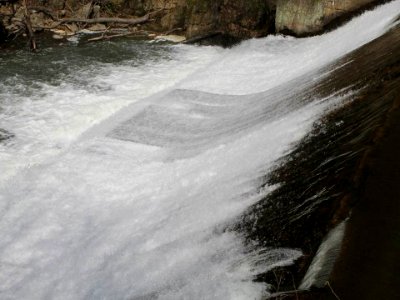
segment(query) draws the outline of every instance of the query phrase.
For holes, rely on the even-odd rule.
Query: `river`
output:
[[[328,77],[338,59],[386,33],[394,23],[400,9],[400,1],[394,1],[354,19],[343,27],[318,37],[300,39],[278,36],[250,40],[228,49],[206,46],[172,45],[166,43],[128,39],[87,44],[76,38],[63,45],[43,44],[38,54],[21,51],[0,53],[0,130],[0,244],[0,299],[261,299],[269,294],[268,284],[253,279],[274,267],[288,265],[303,254],[296,248],[265,248],[247,243],[243,232],[230,230],[250,208],[278,187],[265,184],[265,176],[275,168],[278,161],[292,151],[322,117],[338,107],[351,101],[356,92],[353,81],[346,87],[321,98],[313,91],[320,81]]]

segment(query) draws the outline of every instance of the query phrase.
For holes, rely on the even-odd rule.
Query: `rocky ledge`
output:
[[[14,38],[19,35],[27,35],[30,39],[32,48],[32,37],[35,32],[46,30],[53,30],[55,38],[62,38],[73,34],[82,29],[104,32],[116,27],[126,29],[125,34],[143,34],[153,36],[173,33],[184,37],[190,41],[200,41],[220,37],[224,40],[234,41],[248,38],[261,37],[270,34],[281,33],[299,36],[306,36],[320,33],[347,19],[354,14],[376,5],[388,1],[376,0],[227,0],[87,0],[82,2],[74,0],[0,0],[0,43]],[[121,33],[108,35],[109,36],[121,36]]]

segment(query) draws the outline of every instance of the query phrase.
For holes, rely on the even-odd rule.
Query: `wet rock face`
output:
[[[300,36],[316,34],[325,30],[327,25],[333,23],[332,21],[355,12],[371,5],[386,2],[385,0],[125,0],[126,5],[138,15],[151,11],[163,9],[160,20],[154,29],[163,30],[170,30],[176,28],[185,29],[187,38],[218,32],[237,38],[247,38],[264,36],[270,33],[281,32]],[[124,0],[108,0],[112,1],[124,1]]]
[[[378,3],[383,1],[371,0],[277,0],[276,17],[275,23],[277,32],[283,32],[292,33],[296,35],[307,35],[320,32],[333,20],[339,17],[356,11],[366,6],[375,2]]]
[[[215,32],[219,32],[239,38],[258,37],[274,32],[274,1],[256,0],[149,0],[127,0],[125,3],[127,8],[135,15],[142,15],[148,12],[161,10],[158,21],[150,25],[153,29],[162,31],[175,29],[179,28],[186,29],[186,36],[190,38]]]
[[[218,15],[219,7],[219,3],[216,1],[204,0],[198,1],[192,0],[188,2],[186,25],[187,28],[186,35],[189,38],[205,34],[219,30],[218,25],[219,13]]]
[[[157,22],[154,22],[148,26],[150,30],[151,29],[158,31],[167,31],[179,28],[183,29],[185,25],[186,13],[186,0],[121,0],[124,1],[124,9],[131,14],[138,16],[142,16],[149,12],[157,12],[156,17]],[[116,1],[118,0],[111,0]]]
[[[197,35],[201,35],[211,31],[217,31],[239,38],[257,37],[265,35],[274,31],[274,13],[272,1],[258,0],[223,0],[217,1],[204,0],[200,1],[192,1],[189,5],[189,16],[187,22],[187,35],[189,38]]]
[[[274,16],[274,12],[266,1],[260,0],[243,1],[239,0],[233,1],[228,1],[226,0],[222,3],[220,11],[221,21],[221,26],[225,32],[237,37],[243,38],[246,37],[257,37],[265,35],[274,31],[273,24]]]

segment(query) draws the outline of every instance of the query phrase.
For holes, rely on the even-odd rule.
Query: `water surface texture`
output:
[[[225,229],[236,222],[245,211],[277,187],[269,186],[260,189],[266,174],[274,168],[276,161],[289,152],[312,128],[313,123],[338,106],[351,100],[356,91],[350,86],[321,99],[313,94],[313,87],[329,75],[328,67],[344,55],[384,34],[390,27],[400,10],[400,1],[395,1],[364,14],[337,30],[318,37],[297,39],[279,36],[247,41],[231,49],[182,45],[169,45],[130,40],[92,44],[74,43],[61,47],[44,49],[37,56],[26,52],[0,54],[0,299],[260,299],[268,294],[268,284],[252,280],[272,267],[288,265],[302,254],[296,249],[265,249],[245,244],[243,234]]]

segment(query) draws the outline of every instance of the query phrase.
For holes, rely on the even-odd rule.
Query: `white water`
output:
[[[208,47],[203,49],[175,49],[172,58],[154,61],[149,60],[145,66],[133,67],[130,61],[114,66],[107,64],[94,64],[88,69],[77,68],[74,74],[69,74],[60,85],[37,82],[38,88],[26,87],[24,81],[16,76],[9,78],[10,82],[0,83],[0,98],[3,103],[0,112],[1,128],[8,129],[14,133],[17,138],[9,148],[3,148],[0,144],[0,163],[1,167],[0,184],[22,169],[39,163],[59,153],[73,143],[79,135],[92,126],[100,122],[122,108],[132,103],[168,88],[198,69],[208,64],[210,60],[218,54],[218,49]],[[68,59],[53,62],[53,64],[59,63],[68,66]],[[85,81],[86,85],[76,83],[81,78]]]
[[[233,49],[221,50],[211,47],[175,46],[176,56],[171,60],[147,64],[139,68],[130,66],[107,66],[102,69],[92,68],[86,74],[94,84],[110,86],[109,91],[77,88],[67,80],[60,86],[42,86],[40,94],[26,96],[15,91],[2,91],[3,103],[0,127],[15,133],[17,138],[0,145],[1,188],[0,193],[0,299],[258,299],[267,293],[265,284],[252,282],[254,276],[275,266],[288,264],[301,253],[290,249],[248,249],[240,234],[224,230],[228,224],[233,223],[246,209],[266,195],[273,186],[259,191],[262,176],[310,130],[312,123],[328,110],[351,96],[351,92],[343,91],[325,99],[316,99],[308,88],[326,74],[320,74],[316,70],[384,33],[400,8],[400,1],[395,1],[362,16],[336,31],[320,37],[299,40],[279,37],[248,41]],[[123,107],[121,111],[104,122],[100,122]],[[157,92],[163,93],[146,99],[142,99]]]

